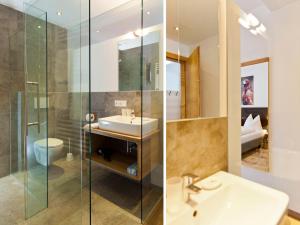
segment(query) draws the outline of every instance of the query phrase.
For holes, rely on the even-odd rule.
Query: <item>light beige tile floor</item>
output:
[[[67,162],[63,159],[56,162],[54,166],[49,171],[49,203],[48,208],[42,211],[28,220],[24,221],[25,213],[24,178],[24,174],[17,174],[17,176],[9,176],[0,179],[0,225],[81,225],[88,224],[89,218],[89,192],[88,186],[82,189],[81,176],[81,160],[75,160],[71,162]],[[136,225],[140,224],[138,219],[111,202],[100,196],[96,193],[92,192],[92,211],[93,225]],[[37,173],[35,177],[39,175],[37,170]]]
[[[300,225],[300,221],[295,219],[291,217],[288,217],[288,219],[290,223],[289,225]]]
[[[267,172],[269,171],[269,151],[270,150],[261,148],[259,149],[252,150],[247,152],[242,155],[242,165],[253,168],[259,170]]]

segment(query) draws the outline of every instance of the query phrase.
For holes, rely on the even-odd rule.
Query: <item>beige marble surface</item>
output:
[[[227,170],[227,118],[210,118],[208,119],[201,119],[172,122],[167,122],[167,148],[166,152],[167,166],[167,178],[175,176],[180,176],[185,173],[194,173],[203,178],[212,174],[220,170]]]

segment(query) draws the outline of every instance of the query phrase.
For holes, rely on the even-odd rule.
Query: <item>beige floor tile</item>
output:
[[[263,171],[268,172],[269,170],[269,151],[270,150],[261,148],[259,149],[252,150],[247,152],[242,155],[242,164],[245,166],[249,167]]]
[[[0,205],[6,207],[0,207],[0,225],[81,225],[84,223],[83,218],[89,219],[89,192],[87,188],[82,190],[80,175],[81,164],[80,160],[75,160],[71,162],[67,162],[63,159],[56,162],[49,170],[49,204],[48,208],[42,211],[28,220],[24,220],[25,215],[24,186],[24,174],[17,174],[18,179],[14,176],[8,176],[0,179]],[[126,211],[109,201],[103,198],[96,193],[92,193],[92,210],[94,221],[95,219],[94,225],[116,225],[120,224],[125,225],[136,225],[139,220]],[[42,174],[37,167],[32,177],[42,176]],[[37,182],[39,180],[31,180],[31,182]],[[86,199],[83,204],[82,199]]]
[[[288,225],[300,225],[300,220],[297,220],[291,217],[289,217],[289,220],[290,224]]]

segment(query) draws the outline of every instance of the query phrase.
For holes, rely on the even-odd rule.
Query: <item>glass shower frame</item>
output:
[[[25,117],[24,121],[25,135],[25,176],[25,218],[28,219],[44,209],[48,207],[48,122],[48,114],[47,61],[47,12],[25,3],[24,2],[25,18],[25,64],[25,96],[24,100],[25,104]],[[37,141],[42,142],[43,150],[39,151],[36,145]],[[37,158],[41,159],[39,163],[35,162]],[[43,167],[40,162],[44,164]],[[43,106],[41,108],[41,102]]]

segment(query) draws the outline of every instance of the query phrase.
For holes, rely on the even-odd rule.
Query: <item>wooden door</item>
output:
[[[186,82],[185,80],[186,88],[186,118],[194,118],[199,117],[201,116],[200,95],[200,49],[201,48],[197,47],[188,58],[186,62]]]

